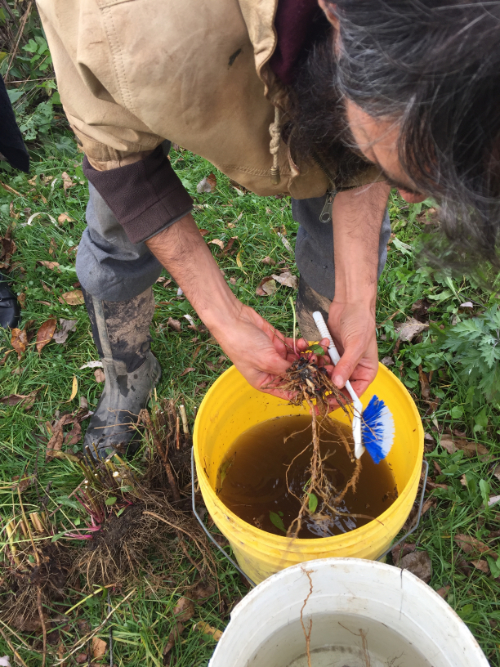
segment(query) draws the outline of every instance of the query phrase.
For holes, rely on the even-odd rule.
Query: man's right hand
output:
[[[234,364],[251,385],[261,391],[289,400],[293,395],[278,387],[281,378],[296,357],[295,350],[299,353],[307,349],[308,343],[303,339],[296,341],[295,347],[292,339],[282,335],[251,308],[242,304],[231,291],[191,215],[188,215],[146,242],[152,252],[166,268],[183,291],[198,314]]]

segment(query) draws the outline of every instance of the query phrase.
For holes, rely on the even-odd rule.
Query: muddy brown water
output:
[[[239,436],[229,449],[218,471],[217,492],[222,502],[243,520],[265,531],[283,536],[299,512],[300,502],[290,491],[301,497],[309,478],[307,469],[311,454],[312,429],[310,416],[299,415],[275,418],[256,425]],[[391,469],[385,460],[376,465],[367,452],[362,456],[362,469],[355,494],[350,488],[337,510],[341,517],[318,505],[316,517],[306,516],[298,538],[318,538],[338,535],[362,526],[388,509],[397,497],[397,489]],[[352,475],[355,463],[346,450],[343,437],[353,451],[352,427],[326,418],[321,424],[321,453],[325,460],[325,471],[334,487],[341,491]],[[288,474],[288,489],[286,478],[287,467],[291,465]],[[363,514],[363,518],[350,515]]]

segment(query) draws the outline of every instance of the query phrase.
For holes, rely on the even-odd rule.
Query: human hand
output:
[[[250,385],[259,390],[290,401],[294,395],[292,391],[286,391],[279,387],[282,377],[296,358],[308,348],[308,342],[302,338],[295,341],[295,346],[292,338],[288,338],[279,332],[250,307],[240,304],[239,314],[229,324],[223,327],[212,328],[212,332],[225,352]],[[328,345],[326,340],[322,343]]]
[[[332,380],[337,387],[342,388],[349,379],[356,394],[360,397],[375,378],[378,370],[378,354],[376,334],[374,308],[366,302],[346,303],[338,302],[334,300],[329,308],[328,327],[332,335],[341,358],[335,369],[331,369]]]

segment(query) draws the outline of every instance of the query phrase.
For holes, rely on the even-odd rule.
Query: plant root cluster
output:
[[[52,630],[49,610],[56,604],[67,604],[67,592],[70,588],[92,594],[96,586],[117,587],[130,587],[140,582],[142,573],[155,585],[178,592],[191,590],[194,585],[202,584],[218,590],[215,561],[207,537],[191,512],[191,479],[190,456],[191,440],[186,423],[180,422],[175,402],[166,400],[157,404],[151,415],[145,410],[140,414],[148,444],[140,472],[116,454],[107,461],[89,460],[79,461],[85,478],[70,496],[80,505],[80,523],[70,528],[55,521],[55,517],[45,511],[33,512],[26,517],[19,492],[22,516],[15,517],[6,524],[7,546],[0,579],[0,621],[17,630],[43,634],[43,665],[47,650],[47,632]],[[178,567],[184,558],[190,562],[190,568]],[[193,584],[193,567],[197,573]]]
[[[340,513],[337,508],[350,488],[355,492],[361,471],[361,461],[354,459],[352,448],[340,430],[338,431],[350,458],[355,464],[353,474],[342,489],[337,489],[331,482],[325,472],[324,463],[326,457],[322,457],[320,448],[321,436],[326,419],[331,425],[335,423],[328,418],[329,406],[329,399],[334,398],[347,415],[352,419],[352,408],[344,394],[333,384],[325,368],[319,365],[308,356],[301,356],[292,365],[282,379],[280,387],[286,391],[294,392],[294,398],[289,402],[296,406],[307,403],[312,417],[312,441],[308,446],[311,450],[311,457],[308,469],[309,481],[301,497],[293,493],[288,482],[288,472],[296,457],[287,468],[287,485],[290,493],[300,501],[299,513],[287,530],[287,536],[293,538],[298,536],[305,516],[308,515],[321,521],[325,516],[324,512],[328,510],[334,514],[346,516],[346,513]],[[315,496],[318,502],[312,505],[310,501],[311,496]],[[310,509],[315,505],[314,510]]]
[[[154,576],[148,560],[148,555],[153,547],[156,555],[160,556],[165,568],[173,574],[172,583],[177,587],[180,583],[175,576],[180,555],[185,556],[196,569],[202,579],[216,579],[215,563],[204,532],[190,512],[191,504],[190,436],[184,431],[173,400],[164,400],[151,415],[143,409],[138,417],[145,427],[148,441],[145,470],[141,477],[116,455],[110,460],[97,462],[93,460],[86,469],[87,483],[82,499],[100,530],[93,530],[85,548],[74,563],[74,573],[83,574],[87,586],[117,584],[136,580],[141,570],[148,570],[149,576]],[[117,499],[110,511],[106,503],[110,497]]]

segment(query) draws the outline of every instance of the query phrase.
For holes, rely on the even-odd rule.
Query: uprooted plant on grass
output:
[[[4,556],[3,576],[0,582],[0,621],[22,631],[42,631],[44,662],[47,649],[47,632],[51,630],[49,611],[55,604],[65,606],[69,589],[93,594],[96,588],[121,588],[138,584],[144,571],[149,579],[175,591],[188,591],[201,583],[215,590],[218,586],[214,559],[205,534],[189,511],[191,490],[190,452],[191,442],[186,425],[182,428],[174,401],[158,402],[151,416],[145,409],[139,417],[145,425],[148,444],[145,451],[145,464],[141,473],[116,454],[104,461],[89,457],[78,462],[84,478],[71,495],[72,507],[78,511],[78,517],[59,519],[57,510],[50,513],[45,509],[35,512],[25,512],[21,494],[21,483],[17,487],[21,516],[14,516],[5,525],[7,540]],[[168,581],[155,575],[154,564],[148,558],[154,545],[155,556],[160,557],[163,571],[168,570]],[[197,574],[195,583],[178,564],[185,557]]]

